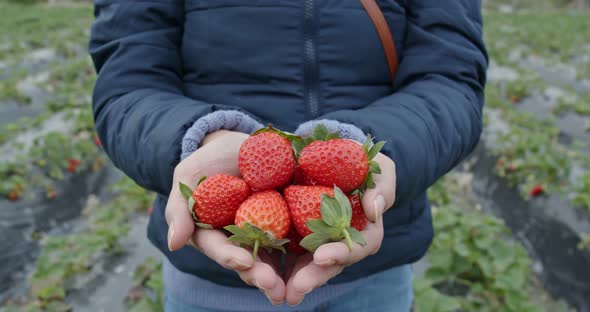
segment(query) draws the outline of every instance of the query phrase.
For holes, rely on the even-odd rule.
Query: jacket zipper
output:
[[[304,0],[304,21],[303,25],[304,37],[304,93],[305,101],[310,117],[315,119],[319,114],[319,91],[317,55],[316,43],[317,35],[317,22],[315,0]]]

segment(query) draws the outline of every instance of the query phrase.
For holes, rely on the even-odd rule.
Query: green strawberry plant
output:
[[[134,286],[130,291],[126,300],[126,307],[128,312],[155,312],[163,310],[163,297],[164,293],[162,277],[162,267],[161,263],[153,258],[147,258],[144,262],[135,269],[133,276]],[[137,295],[129,296],[133,293]]]

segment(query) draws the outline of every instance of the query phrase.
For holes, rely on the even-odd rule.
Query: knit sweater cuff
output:
[[[250,134],[263,127],[263,125],[248,115],[238,111],[232,110],[223,110],[221,111],[216,111],[206,115],[197,120],[187,131],[184,136],[182,142],[182,148],[181,159],[184,159],[194,152],[199,146],[206,135],[219,130],[228,130]]]
[[[331,133],[338,133],[342,139],[343,138],[354,140],[358,142],[363,143],[366,141],[367,137],[363,131],[357,127],[351,124],[343,123],[338,121],[325,119],[319,120],[314,120],[303,123],[298,128],[295,132],[295,134],[303,137],[308,136],[312,134],[315,127],[320,124],[324,125]]]

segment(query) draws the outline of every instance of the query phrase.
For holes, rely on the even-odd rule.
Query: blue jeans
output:
[[[410,311],[413,299],[412,278],[412,269],[410,265],[404,265],[376,274],[370,278],[361,286],[340,297],[318,306],[311,310],[299,310],[295,307],[290,311],[307,312],[378,312],[384,311],[391,312],[405,312]],[[203,308],[185,303],[182,298],[178,298],[166,292],[164,300],[164,307],[166,312],[225,312],[228,310]],[[280,311],[285,311],[285,306],[276,309]]]

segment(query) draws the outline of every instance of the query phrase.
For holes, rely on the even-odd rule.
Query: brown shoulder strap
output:
[[[390,75],[393,83],[398,67],[398,57],[393,38],[389,27],[380,8],[376,2],[376,0],[359,0],[368,14],[374,25],[383,47],[389,68]]]

